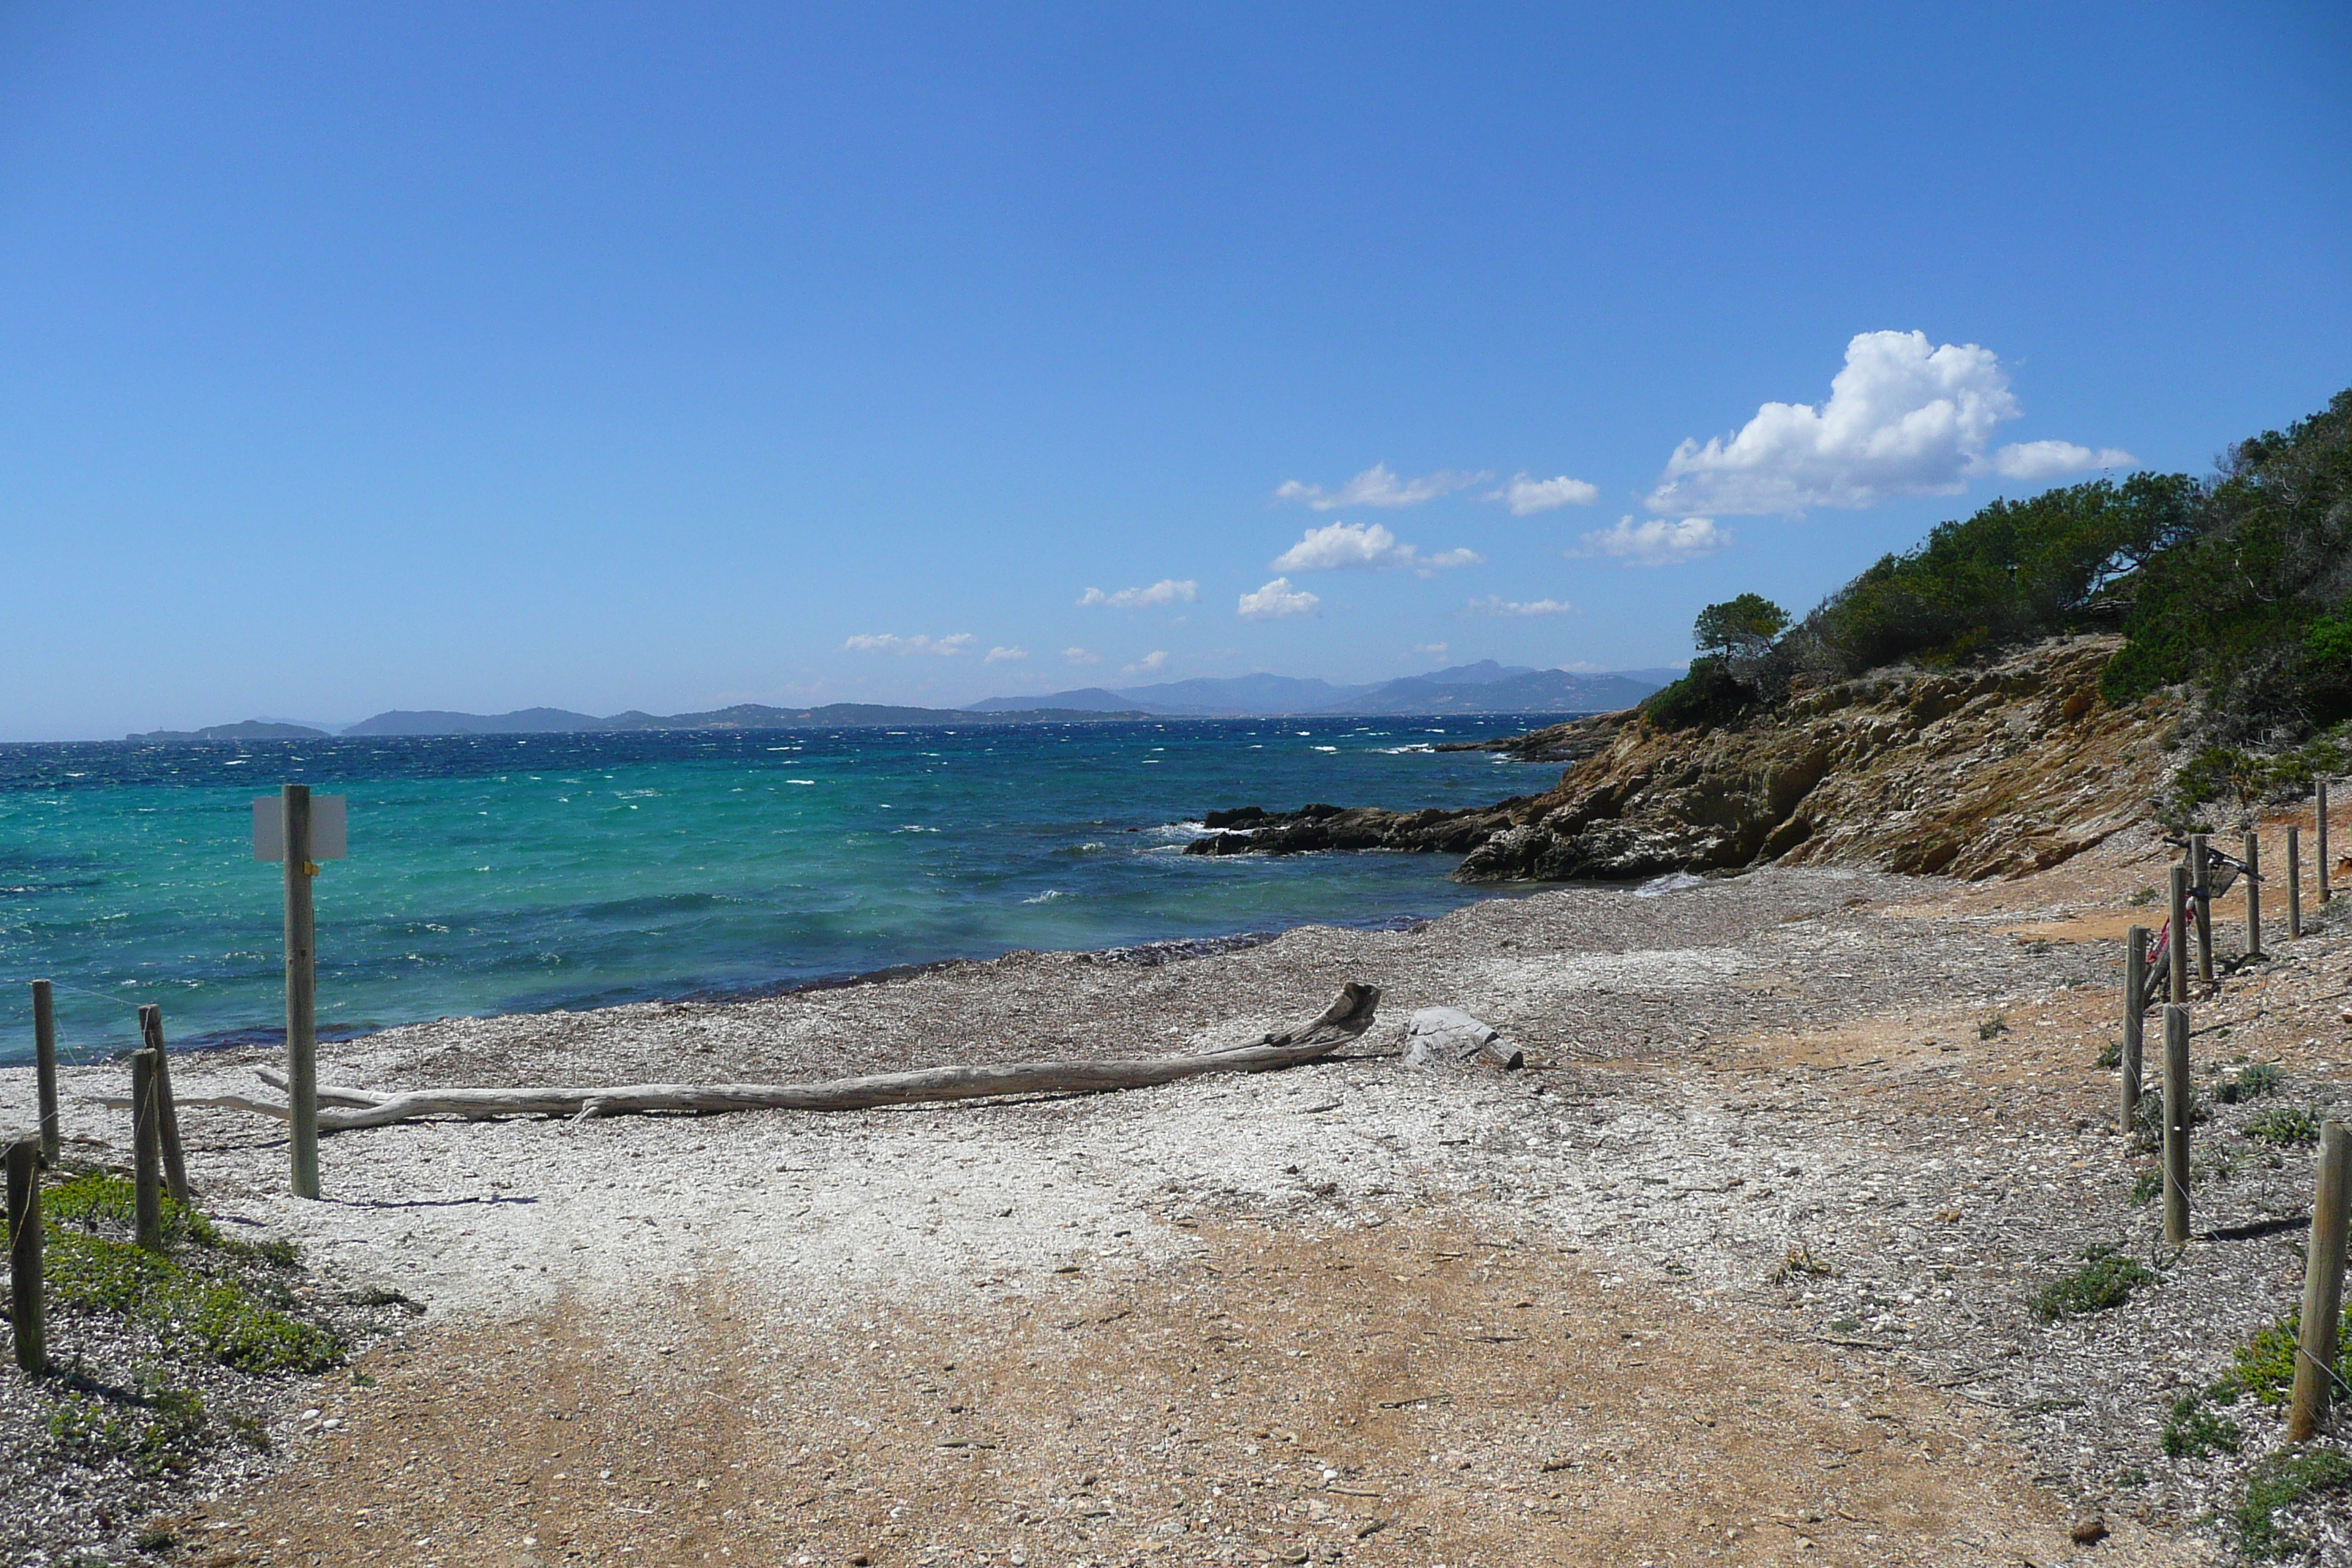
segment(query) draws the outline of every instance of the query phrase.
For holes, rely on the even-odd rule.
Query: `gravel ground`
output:
[[[2228,1369],[2231,1347],[2290,1306],[2300,1277],[2294,1230],[2156,1254],[2154,1208],[2128,1202],[2145,1159],[2111,1131],[2114,1074],[2092,1065],[2112,1027],[2122,899],[2149,879],[2150,845],[2119,839],[2056,877],[1991,890],[1837,870],[1769,870],[1657,894],[1573,888],[1475,905],[1407,931],[1309,929],[1210,955],[1032,953],[779,998],[425,1024],[329,1047],[324,1078],[365,1086],[810,1079],[950,1062],[1150,1054],[1233,1041],[1317,1010],[1346,978],[1382,987],[1382,1024],[1341,1058],[1265,1078],[1197,1079],[1126,1094],[843,1114],[405,1125],[329,1139],[324,1204],[282,1196],[283,1143],[248,1117],[190,1110],[190,1150],[207,1207],[255,1230],[297,1237],[335,1288],[387,1287],[430,1303],[438,1330],[414,1354],[446,1373],[450,1345],[500,1338],[662,1367],[718,1308],[643,1305],[670,1290],[715,1291],[769,1342],[814,1345],[914,1332],[908,1315],[1015,1343],[1043,1299],[1082,1280],[1132,1294],[1137,1321],[1167,1319],[1184,1274],[1267,1235],[1324,1248],[1436,1228],[1551,1258],[1556,1288],[1699,1357],[1713,1321],[1803,1353],[1820,1375],[1910,1391],[1902,1430],[1960,1433],[1921,1444],[1922,1466],[1968,1456],[2030,1543],[1973,1527],[1905,1538],[1938,1562],[2059,1560],[2068,1517],[2096,1512],[2119,1560],[2193,1561],[2221,1549],[2195,1521],[2233,1503],[2247,1467],[2278,1445],[2276,1413],[2242,1404],[2242,1453],[2167,1459],[2158,1429],[2174,1398]],[[2244,1055],[2284,1065],[2281,1093],[2221,1110],[2201,1147],[2240,1151],[2197,1194],[2200,1228],[2306,1214],[2310,1151],[2226,1137],[2274,1103],[2329,1103],[2352,1067],[2339,1013],[2352,939],[2333,930],[2285,943],[2200,1008],[2201,1062]],[[1392,1054],[1406,1015],[1439,1003],[1485,1017],[1528,1050],[1527,1073],[1455,1078],[1407,1073]],[[299,1533],[257,1539],[271,1502],[332,1477],[336,1443],[296,1438],[292,1470],[240,1516],[226,1473],[189,1477],[182,1491],[254,1562],[333,1561]],[[2098,1244],[2154,1260],[2159,1279],[2117,1310],[2042,1325],[2026,1300]],[[1345,1550],[1370,1561],[1486,1561],[1509,1538],[1439,1511],[1387,1542],[1376,1532]],[[1874,1510],[1826,1492],[1808,1502],[1819,1561],[1892,1561],[1894,1502]],[[807,1423],[887,1430],[912,1409],[872,1390],[878,1422],[856,1415],[855,1385],[803,1367]],[[814,1562],[850,1561],[886,1527],[777,1515]],[[181,1095],[255,1091],[250,1055],[216,1051],[174,1066]],[[1762,1551],[1735,1497],[1687,1529],[1738,1555]],[[1636,1466],[1627,1437],[1576,1459],[1593,1487]],[[1119,1517],[1146,1537],[1183,1506],[1138,1497]],[[2347,1538],[2341,1500],[2299,1526],[2331,1551]],[[115,1068],[69,1070],[68,1095],[115,1090]],[[74,1129],[121,1142],[113,1114],[73,1110]],[[28,1075],[0,1074],[0,1103],[22,1116]],[[1176,1380],[1169,1398],[1197,1415],[1213,1391]],[[1039,1384],[1025,1420],[1077,1395]],[[1559,1374],[1605,1381],[1610,1361],[1586,1358]],[[1108,1562],[1126,1558],[1075,1535],[1062,1545]],[[1270,1522],[1220,1545],[1250,1556]],[[1437,1410],[1414,1439],[1444,1453]],[[79,1538],[119,1556],[123,1529]],[[2042,1500],[2000,1489],[2020,1468]],[[1890,1471],[1890,1498],[1927,1495]],[[297,1384],[282,1410],[323,1398]]]

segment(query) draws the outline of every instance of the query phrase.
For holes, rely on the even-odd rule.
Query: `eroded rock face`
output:
[[[1458,875],[1468,880],[1639,879],[1671,871],[1734,869],[1769,860],[1833,861],[1969,879],[2023,875],[2065,859],[2144,816],[2170,764],[2157,741],[2178,708],[2158,697],[2124,711],[2109,709],[2095,693],[2098,676],[2119,644],[2110,637],[2044,642],[1983,668],[1952,671],[1891,669],[1800,695],[1779,710],[1739,729],[1675,732],[1654,729],[1631,710],[1488,744],[1526,756],[1578,758],[1552,791],[1467,811],[1408,813],[1316,805],[1292,814],[1231,813],[1209,824],[1234,828],[1187,847],[1190,854],[1291,853],[1312,849],[1382,849],[1465,854]]]

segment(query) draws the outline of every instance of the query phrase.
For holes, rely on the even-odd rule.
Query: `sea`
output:
[[[1464,719],[1169,721],[910,728],[334,739],[203,744],[0,744],[0,1065],[31,1059],[30,980],[53,982],[62,1057],[89,1061],[136,1046],[136,1007],[158,1003],[173,1048],[283,1040],[280,867],[253,858],[251,802],[289,782],[347,797],[348,858],[324,864],[315,884],[320,1033],[332,1038],[436,1017],[591,1007],[639,1000],[754,996],[907,966],[1036,950],[1217,944],[1315,922],[1397,926],[1509,890],[1453,882],[1454,857],[1374,853],[1269,858],[1184,856],[1208,810],[1241,805],[1467,806],[1549,787],[1557,770],[1435,745],[1522,731],[1557,714]]]

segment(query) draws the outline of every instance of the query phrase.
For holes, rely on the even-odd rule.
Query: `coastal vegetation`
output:
[[[1981,666],[2021,644],[2068,633],[2119,633],[2122,641],[2099,678],[2099,695],[2119,708],[2163,689],[2185,686],[2203,698],[2180,796],[2189,809],[2231,793],[2246,798],[2307,786],[2311,775],[2350,761],[2344,729],[2352,719],[2352,389],[2303,421],[2235,444],[2208,478],[2149,473],[2059,488],[2022,500],[1997,500],[1967,519],[1940,523],[1916,550],[1882,558],[1792,625],[1771,626],[1779,608],[1751,594],[1703,609],[1694,628],[1700,653],[1686,675],[1643,704],[1649,721],[1669,730],[1738,726],[1775,711],[1796,693],[1899,663],[1933,668]]]

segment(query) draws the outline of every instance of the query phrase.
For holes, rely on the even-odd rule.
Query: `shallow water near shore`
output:
[[[1307,922],[1376,924],[1435,914],[1499,891],[1451,882],[1452,857],[1327,854],[1275,860],[1183,856],[1202,811],[1238,805],[1376,804],[1400,808],[1470,805],[1549,786],[1554,772],[1430,745],[1522,731],[1545,715],[1485,720],[1182,721],[1043,726],[382,739],[159,746],[128,744],[0,745],[0,982],[54,981],[63,1050],[76,1058],[131,1047],[137,1004],[161,1003],[174,1046],[277,1038],[281,1007],[278,868],[250,858],[250,799],[289,781],[349,795],[351,858],[326,866],[318,882],[320,1031],[342,1036],[422,1019],[766,991],[898,965],[1036,949],[1098,948],[1276,931]],[[0,1064],[30,1059],[29,1011],[16,999],[0,1010]]]

